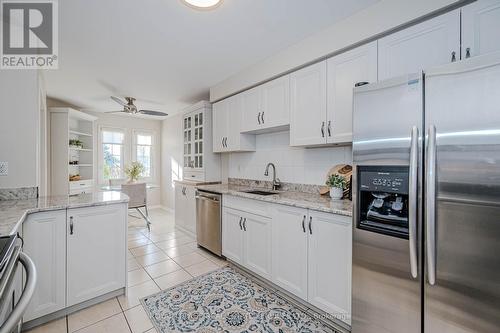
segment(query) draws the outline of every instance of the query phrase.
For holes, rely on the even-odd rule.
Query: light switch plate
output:
[[[0,162],[0,176],[7,176],[8,174],[8,162]]]

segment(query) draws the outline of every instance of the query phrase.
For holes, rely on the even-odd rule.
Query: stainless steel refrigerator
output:
[[[354,88],[353,121],[353,236],[352,333],[405,333],[422,332],[431,333],[500,332],[500,53],[476,57],[416,74]]]

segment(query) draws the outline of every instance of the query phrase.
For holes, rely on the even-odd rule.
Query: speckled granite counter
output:
[[[187,180],[174,180],[174,183],[179,184],[190,186],[208,185],[219,184],[222,182],[218,181],[209,181],[211,182],[203,181],[191,180],[185,179]]]
[[[341,215],[352,216],[352,202],[348,200],[340,200],[338,201],[332,200],[327,196],[322,196],[318,194],[314,194],[301,192],[284,191],[274,195],[260,195],[245,193],[244,191],[259,189],[264,189],[262,188],[252,187],[229,184],[220,184],[216,185],[209,185],[197,186],[198,189],[223,194],[258,200],[267,202],[292,206]],[[269,190],[268,188],[264,190]]]
[[[37,212],[57,210],[71,208],[76,208],[106,205],[120,203],[126,203],[129,199],[126,195],[120,192],[109,191],[105,192],[98,192],[86,194],[82,194],[77,196],[56,196],[42,197],[35,199],[7,200],[0,201],[0,236],[3,236],[15,233],[28,215]]]

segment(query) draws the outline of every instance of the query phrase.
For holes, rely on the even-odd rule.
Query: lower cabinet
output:
[[[127,272],[126,266],[127,246],[127,204],[119,204],[53,211],[30,214],[22,227],[24,242],[23,251],[32,258],[37,269],[37,287],[23,319],[25,323],[74,305],[125,287]]]
[[[23,231],[24,245],[23,250],[33,261],[37,269],[37,285],[31,301],[24,315],[24,321],[28,321],[54,312],[62,309],[66,307],[66,210],[57,210],[59,211],[45,212],[29,215],[23,226]]]
[[[254,273],[271,281],[278,286],[348,324],[351,324],[351,295],[352,225],[350,217],[276,204],[268,204],[267,208],[262,206],[264,202],[230,197],[225,199],[226,205],[223,209],[223,239],[222,252],[229,259],[243,266]],[[267,217],[240,210],[263,211]]]
[[[175,216],[176,226],[180,227],[180,228],[190,232],[196,235],[196,203],[195,194],[196,190],[194,186],[186,185],[178,183],[175,186]]]
[[[223,255],[235,262],[241,265],[267,279],[271,279],[271,219],[257,215],[236,210],[229,208],[224,208],[223,215]]]
[[[119,204],[99,207],[68,209],[67,234],[67,306],[71,306],[118,289],[125,286],[126,272],[126,246],[127,228],[122,225],[126,219],[126,212]]]

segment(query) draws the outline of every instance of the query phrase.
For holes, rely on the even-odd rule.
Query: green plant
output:
[[[337,174],[333,174],[329,176],[326,182],[326,185],[332,188],[338,188],[345,189],[347,183],[344,177]]]
[[[83,142],[77,139],[70,139],[69,141],[69,145],[72,146],[83,148]]]
[[[138,180],[140,176],[144,171],[144,167],[141,163],[134,161],[136,162],[133,162],[125,168],[124,172],[128,177],[130,181],[134,181]]]

